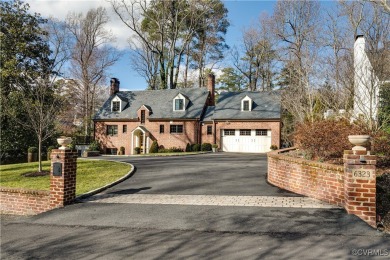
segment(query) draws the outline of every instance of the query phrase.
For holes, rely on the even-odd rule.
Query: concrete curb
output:
[[[101,158],[120,157],[118,158],[132,158],[157,157],[162,157],[181,156],[187,156],[198,155],[202,154],[213,153],[210,151],[203,151],[205,152],[200,152],[191,154],[179,153],[175,154],[163,153],[150,154],[140,155],[109,155],[103,154],[105,155],[100,155]],[[90,158],[89,156],[88,158]]]
[[[77,202],[88,197],[92,196],[105,190],[117,184],[118,184],[131,177],[135,174],[136,170],[136,168],[133,164],[125,162],[117,161],[113,161],[114,162],[126,164],[131,166],[132,168],[126,175],[115,181],[104,186],[88,192],[80,195],[76,197],[74,201]],[[91,159],[94,160],[101,160],[103,159]],[[112,160],[103,160],[105,161],[110,161]]]

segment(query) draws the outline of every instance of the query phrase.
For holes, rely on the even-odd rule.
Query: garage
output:
[[[264,153],[270,151],[271,141],[271,130],[265,129],[221,129],[221,140],[222,144],[221,146],[223,151],[228,152],[255,153]]]

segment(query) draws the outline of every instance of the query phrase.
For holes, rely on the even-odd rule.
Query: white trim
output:
[[[252,99],[248,96],[246,94],[245,99],[244,97],[241,101],[241,111],[246,111],[244,112],[252,111],[252,103],[253,103]],[[248,101],[249,103],[249,110],[244,110],[244,101]]]
[[[124,108],[127,104],[127,103],[122,100],[116,95],[111,101],[111,112],[122,112]],[[119,110],[117,111],[113,111],[113,102],[119,102],[120,104]]]
[[[173,102],[173,111],[185,111],[187,106],[189,102],[189,101],[185,96],[180,93],[174,97]],[[176,101],[177,100],[181,100],[179,99],[183,100],[183,109],[179,110],[177,110],[175,105]]]

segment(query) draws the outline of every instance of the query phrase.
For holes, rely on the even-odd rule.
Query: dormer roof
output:
[[[111,112],[111,102],[114,96],[109,98],[95,115],[94,120],[135,120],[138,118],[137,113],[138,109],[143,105],[153,111],[153,114],[148,118],[153,119],[200,119],[209,94],[207,88],[190,88],[186,89],[174,89],[156,90],[134,91],[119,91],[116,95],[121,97],[123,100],[127,100],[127,106],[119,113],[115,113]],[[179,96],[179,94],[188,100],[185,111],[173,111],[172,104],[175,97]]]

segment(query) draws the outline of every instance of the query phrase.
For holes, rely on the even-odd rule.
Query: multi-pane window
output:
[[[250,101],[247,100],[243,101],[243,111],[249,111],[250,110],[249,107],[249,102]]]
[[[235,134],[235,130],[233,130],[225,129],[224,132],[224,136],[234,136]]]
[[[113,101],[112,104],[112,110],[113,112],[118,111],[120,111],[120,101]]]
[[[240,136],[250,136],[251,134],[251,130],[243,129],[241,130],[240,131]]]
[[[118,133],[118,126],[116,125],[107,125],[107,135],[114,136],[116,136]]]
[[[144,124],[145,122],[145,110],[141,110],[141,124]]]
[[[170,125],[170,133],[183,133],[183,125]]]
[[[160,125],[160,133],[164,133],[164,125]]]
[[[122,133],[123,131],[123,133],[127,133],[127,125],[123,125]]]
[[[265,129],[257,129],[256,132],[256,136],[267,136],[267,130]]]
[[[175,108],[176,112],[178,110],[183,110],[184,108],[184,100],[182,99],[175,99]]]
[[[212,126],[207,126],[207,135],[212,135]]]

